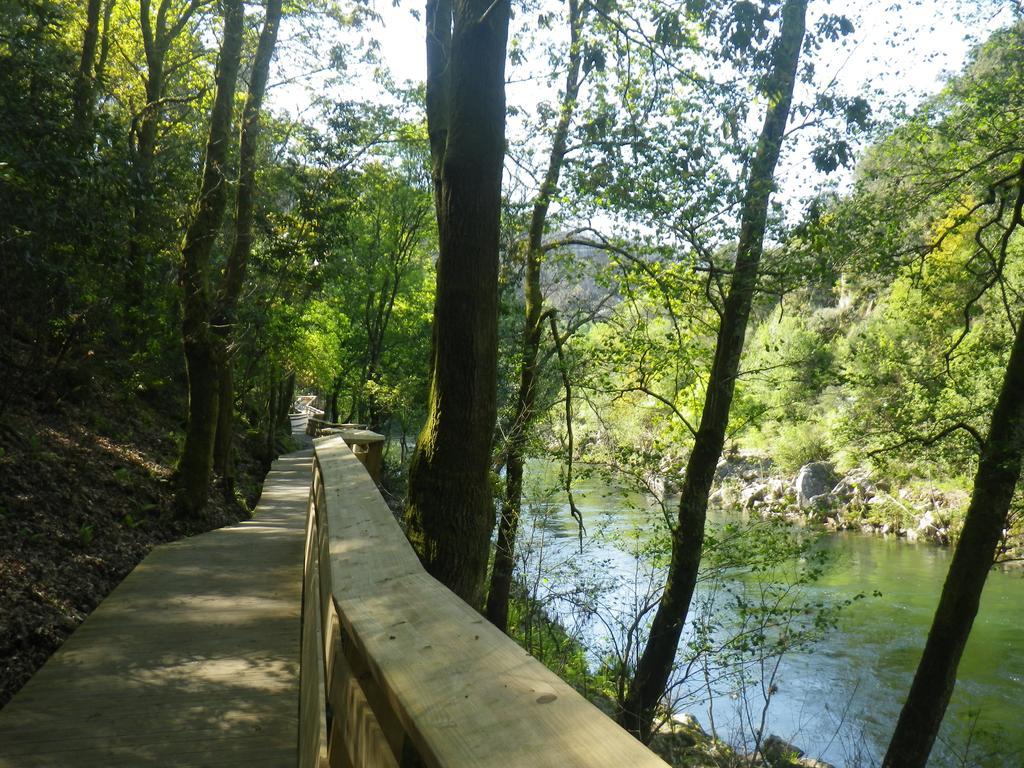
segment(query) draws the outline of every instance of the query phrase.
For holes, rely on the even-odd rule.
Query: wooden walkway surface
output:
[[[296,764],[299,688],[300,621],[304,531],[311,473],[312,450],[285,455],[275,463],[252,520],[156,548],[87,619],[0,713],[0,768],[152,766],[282,767]]]

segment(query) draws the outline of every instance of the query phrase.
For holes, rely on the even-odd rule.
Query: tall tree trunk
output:
[[[296,374],[292,371],[281,381],[281,392],[278,402],[278,408],[276,420],[276,429],[278,433],[287,435],[291,433],[289,414],[291,406],[294,401],[294,395],[296,380]]]
[[[135,188],[132,216],[132,231],[128,246],[128,268],[125,275],[130,303],[137,309],[142,307],[147,273],[147,254],[152,246],[151,237],[153,230],[152,213],[154,209],[153,168],[159,127],[163,112],[162,107],[165,85],[165,63],[169,41],[165,39],[164,21],[167,15],[158,9],[155,28],[151,7],[151,0],[139,0],[139,19],[146,65],[145,89],[146,103],[138,120],[137,134],[132,160]]]
[[[230,139],[234,97],[243,41],[244,7],[242,0],[224,0],[224,35],[215,78],[216,93],[212,110],[201,185],[195,211],[182,245],[179,277],[182,293],[182,334],[185,353],[189,397],[186,436],[178,467],[177,506],[183,515],[195,515],[205,506],[212,469],[219,400],[217,343],[211,325],[213,306],[210,285],[210,268],[211,252],[220,228],[227,199],[227,180],[225,170]]]
[[[103,81],[110,47],[110,38],[109,34],[110,24],[114,8],[115,0],[104,0],[102,28],[100,33],[98,58],[95,65],[93,74],[94,86]]]
[[[409,500],[405,515],[408,535],[427,570],[469,603],[480,607],[494,513],[490,481],[490,453],[496,414],[498,279],[498,255],[505,117],[504,70],[510,7],[506,0],[462,0],[457,4],[446,73],[428,70],[428,86],[448,79],[447,129],[437,201],[440,248],[434,316],[429,412],[410,467]],[[436,136],[438,111],[428,111],[428,129]]]
[[[971,500],[920,661],[883,762],[884,768],[924,768],[955,686],[957,670],[976,615],[987,576],[992,566],[1008,520],[1010,505],[1020,478],[1024,451],[1024,316],[1018,320],[1016,336],[975,478]],[[1019,222],[1024,188],[1024,182],[1019,188],[1015,221]]]
[[[335,423],[339,422],[339,409],[338,402],[341,390],[341,380],[340,377],[333,381],[328,400],[328,407],[325,408],[327,420]]]
[[[86,26],[84,32],[81,57],[74,94],[73,113],[73,123],[76,135],[84,137],[91,121],[95,80],[94,75],[100,31],[102,0],[88,0],[86,7]]]
[[[214,453],[214,469],[222,478],[224,491],[229,500],[234,494],[234,469],[232,459],[234,420],[234,391],[232,369],[232,341],[238,300],[245,277],[251,248],[260,115],[282,13],[282,0],[267,0],[265,20],[256,51],[240,128],[239,151],[239,175],[236,194],[236,213],[233,244],[224,270],[219,294],[215,326],[218,334],[218,346],[220,409]]]
[[[277,420],[277,415],[279,411],[280,387],[277,370],[275,368],[270,371],[268,377],[269,387],[269,394],[264,437],[264,464],[268,470],[276,454]]]
[[[139,123],[138,135],[133,155],[133,164],[135,191],[132,215],[132,230],[129,245],[128,271],[125,276],[129,284],[127,294],[136,307],[142,306],[147,274],[147,255],[152,247],[154,199],[153,170],[159,124],[162,116],[160,101],[163,97],[164,86],[163,55],[149,59],[146,87],[147,103]]]
[[[148,312],[142,311],[151,260],[159,228],[154,218],[158,207],[155,203],[156,190],[154,185],[157,141],[164,113],[163,105],[167,84],[167,56],[174,42],[201,8],[211,0],[191,0],[184,6],[174,6],[171,0],[158,0],[155,15],[152,0],[138,0],[140,28],[146,64],[145,89],[146,102],[139,116],[132,162],[135,188],[132,212],[132,229],[128,247],[128,268],[125,272],[126,294],[135,313],[134,322],[143,323],[150,321]],[[105,65],[106,50],[105,39],[100,61]],[[108,0],[107,20],[114,0]],[[137,335],[144,338],[146,334],[144,328]]]
[[[520,382],[514,419],[511,426],[505,458],[506,486],[498,529],[497,544],[485,612],[488,619],[502,631],[507,631],[509,598],[514,567],[515,546],[521,511],[524,462],[528,434],[534,419],[538,368],[538,354],[542,329],[542,312],[541,267],[543,255],[543,237],[551,198],[556,194],[560,173],[566,153],[568,135],[581,85],[582,47],[580,43],[581,26],[586,10],[585,0],[582,6],[579,0],[569,0],[570,50],[560,116],[554,133],[547,171],[533,207],[526,253],[525,276],[525,313],[520,370]]]
[[[790,109],[801,47],[804,35],[807,0],[786,0],[781,12],[782,21],[766,94],[769,105],[752,164],[741,212],[741,224],[735,268],[723,311],[701,420],[687,466],[676,525],[672,535],[672,554],[663,594],[651,626],[650,633],[622,705],[618,722],[645,743],[650,739],[656,706],[666,690],[682,631],[696,585],[703,544],[708,497],[718,459],[721,454],[762,252],[770,193]]]
[[[448,65],[451,50],[453,9],[452,0],[426,0],[426,44],[427,62],[426,105],[435,209],[439,227],[442,222],[441,192],[442,188],[442,170],[448,136],[451,81]]]
[[[213,472],[221,477],[221,487],[225,501],[233,502],[235,487],[235,471],[233,451],[234,411],[235,389],[232,359],[226,342],[222,339],[217,339],[218,380],[218,396],[217,419],[214,441],[213,460]]]

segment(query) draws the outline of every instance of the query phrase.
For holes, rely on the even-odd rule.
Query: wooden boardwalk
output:
[[[0,713],[0,768],[152,766],[274,767],[296,765],[299,688],[300,621],[304,531],[311,473],[312,450],[285,455],[275,463],[252,520],[156,548],[101,604]]]

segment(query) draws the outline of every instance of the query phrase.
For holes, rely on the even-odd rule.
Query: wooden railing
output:
[[[306,426],[306,434],[313,437],[336,435],[342,437],[363,464],[372,479],[376,482],[380,481],[383,465],[383,448],[385,440],[384,436],[366,429],[364,425],[349,423],[334,423],[310,417]]]
[[[310,437],[318,437],[330,434],[336,434],[341,430],[366,430],[366,424],[346,423],[337,423],[318,418],[315,415],[310,417],[307,423],[306,432]]]
[[[300,768],[343,766],[347,768],[427,766],[431,768],[531,768],[581,766],[596,768],[646,768],[665,764],[442,585],[426,573],[363,466],[341,436],[317,440],[305,551],[299,757]]]

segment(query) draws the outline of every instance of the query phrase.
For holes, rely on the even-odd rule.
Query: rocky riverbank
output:
[[[831,764],[806,756],[800,748],[774,735],[766,737],[754,754],[744,754],[706,733],[695,718],[689,714],[681,714],[670,720],[653,736],[650,748],[671,765],[680,768],[795,768],[834,768]]]
[[[923,540],[946,546],[957,537],[969,498],[965,492],[944,491],[931,487],[893,489],[888,482],[874,477],[863,467],[839,474],[831,463],[815,462],[804,465],[794,477],[784,476],[766,458],[738,455],[724,458],[719,462],[711,503],[723,508],[737,508],[766,519],[787,519],[795,522],[820,525],[830,530],[858,530],[862,532],[902,537],[909,541]]]

